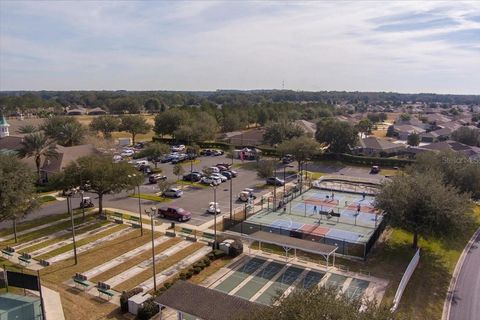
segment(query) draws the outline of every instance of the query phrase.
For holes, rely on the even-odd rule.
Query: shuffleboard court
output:
[[[257,258],[253,258],[248,261],[232,274],[215,287],[215,289],[225,293],[227,293],[231,291],[235,288],[250,275],[252,274],[261,266],[266,262],[266,260]]]
[[[309,271],[305,277],[302,280],[299,285],[299,287],[306,289],[308,289],[318,284],[324,276],[326,274],[318,271]]]
[[[344,293],[348,296],[347,297],[355,299],[360,298],[368,287],[369,285],[369,281],[354,278]]]
[[[275,262],[271,262],[262,270],[257,274],[241,288],[235,294],[235,295],[243,298],[248,300],[252,297],[270,280],[285,266],[280,263]]]
[[[290,267],[278,277],[274,283],[267,288],[255,301],[263,304],[270,305],[273,298],[280,294],[280,295],[284,293],[297,279],[302,273],[303,269],[296,267]]]
[[[347,279],[347,277],[345,276],[333,273],[332,273],[325,283],[326,287],[331,287],[336,289],[339,290],[341,289],[344,283]]]

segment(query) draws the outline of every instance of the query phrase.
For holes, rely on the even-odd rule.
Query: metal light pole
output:
[[[233,174],[230,180],[230,220],[232,220],[233,212]],[[233,168],[234,159],[233,150],[231,153],[231,165]]]
[[[213,249],[216,249],[217,237],[217,224],[216,220],[217,212],[216,192],[217,186],[216,186],[212,184],[213,185],[211,185],[214,191],[214,236]]]
[[[157,209],[153,206],[150,213],[147,208],[146,210],[145,208],[145,213],[150,216],[151,224],[151,234],[152,254],[152,263],[153,273],[154,291],[158,290],[157,289],[156,278],[156,266],[155,255],[154,236],[154,229],[153,218]]]
[[[81,196],[82,212],[83,220],[85,220],[85,206],[83,202],[84,200],[84,191],[82,190],[78,191],[80,192]]]
[[[273,211],[275,212],[277,208],[276,203],[276,190],[277,182],[276,177],[277,169],[275,164],[274,169],[274,189],[273,206]]]
[[[286,189],[286,168],[288,167],[290,168],[294,166],[291,165],[286,165],[285,167],[284,165],[283,172],[283,178],[284,182],[283,189],[283,196],[285,199]]]
[[[140,222],[141,236],[143,236],[143,229],[142,212],[141,206],[140,189],[140,185],[141,184],[137,183],[138,192],[137,197],[138,195],[138,204],[139,210]],[[135,178],[137,177],[136,174],[132,174],[134,175],[128,175],[129,178]]]
[[[71,204],[71,200],[72,192],[70,189],[67,194],[67,207],[68,213],[70,213],[71,220],[72,236],[73,243],[74,257],[75,265],[79,264],[78,263],[77,252],[75,236],[75,227],[74,223],[73,212]]]

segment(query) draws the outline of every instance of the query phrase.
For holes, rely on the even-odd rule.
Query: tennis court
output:
[[[267,305],[271,305],[275,297],[279,294],[285,293],[289,288],[302,289],[308,289],[319,284],[323,278],[327,276],[325,286],[334,286],[337,290],[341,290],[348,279],[352,279],[345,292],[350,296],[355,297],[361,297],[370,283],[364,280],[346,277],[346,276],[334,273],[326,273],[321,270],[313,269],[294,264],[287,264],[283,262],[271,260],[264,258],[253,257],[246,259],[226,277],[219,280],[221,282],[214,285],[214,289],[252,301]]]

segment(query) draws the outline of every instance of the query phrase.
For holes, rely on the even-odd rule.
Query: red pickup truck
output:
[[[191,219],[191,213],[187,211],[182,208],[168,207],[163,207],[158,209],[158,214],[160,218],[168,218],[172,219],[177,220],[181,222],[187,221]]]

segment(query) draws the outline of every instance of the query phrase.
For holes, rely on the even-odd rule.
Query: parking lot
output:
[[[153,207],[170,206],[180,207],[192,213],[192,219],[187,223],[195,225],[200,225],[208,221],[214,217],[206,212],[209,202],[213,202],[214,194],[213,188],[206,186],[193,189],[187,186],[183,186],[184,190],[184,194],[181,198],[175,199],[171,199],[167,202],[161,203],[154,201],[141,199],[142,210]],[[244,205],[242,202],[237,202],[238,193],[248,187],[253,189],[256,185],[265,183],[264,179],[259,179],[255,170],[248,170],[240,168],[233,168],[238,172],[238,176],[232,180],[232,187],[233,208]],[[137,198],[128,197],[132,194],[132,191],[109,195],[104,196],[103,204],[104,208],[108,207],[121,209],[133,212],[138,212],[139,208]],[[216,195],[218,204],[222,214],[228,214],[230,207],[230,179],[217,187]],[[205,167],[213,166],[218,163],[231,163],[231,159],[224,156],[203,156],[198,158],[199,162],[193,164],[193,171],[201,171]],[[62,201],[40,208],[34,216],[38,217],[42,215],[59,214],[66,211],[66,203]],[[163,170],[162,174],[166,175],[169,181],[176,181],[177,177],[173,173],[173,165],[170,163],[157,164]],[[145,183],[140,186],[141,194],[154,194],[159,191],[155,184],[149,184],[146,176]],[[80,195],[76,194],[72,199],[73,207],[78,209],[80,202]],[[96,208],[98,206],[98,201],[96,194],[86,193],[83,196],[90,196]],[[259,196],[269,191],[269,189],[255,189],[255,194]],[[190,164],[188,161],[183,163],[185,172],[190,172]],[[170,222],[171,220],[158,218],[164,222]],[[234,159],[234,164],[242,161]]]

